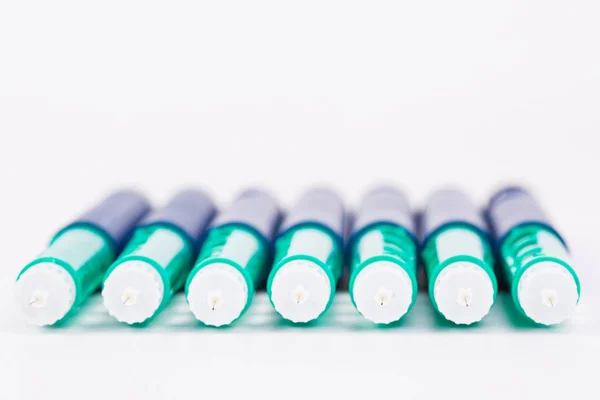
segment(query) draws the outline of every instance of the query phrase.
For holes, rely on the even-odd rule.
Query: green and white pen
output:
[[[217,211],[211,199],[201,191],[189,189],[178,193],[163,207],[149,214],[136,228],[131,239],[122,254],[111,266],[105,276],[102,294],[105,305],[110,315],[119,321],[129,324],[135,324],[150,320],[166,307],[174,293],[181,289],[190,271],[203,239],[205,231]]]
[[[276,311],[284,318],[296,323],[308,322],[316,319],[329,308],[333,300],[337,284],[342,274],[343,252],[343,238],[345,226],[345,213],[342,201],[336,193],[326,189],[316,189],[306,192],[286,216],[275,243],[275,260],[267,284],[267,293]]]
[[[500,257],[502,273],[508,284],[513,301],[520,312],[532,321],[542,325],[552,325],[560,323],[574,314],[580,295],[580,283],[563,238],[554,227],[533,197],[524,188],[508,187],[495,194],[490,200],[488,214],[495,236],[497,250]]]
[[[353,302],[358,311],[367,319],[378,324],[387,324],[397,321],[410,311],[416,299],[418,289],[417,282],[417,248],[414,219],[405,196],[395,188],[386,186],[374,189],[365,196],[358,210],[350,239],[350,274],[349,291]]]
[[[438,190],[427,199],[421,221],[422,247],[422,258],[428,278],[430,299],[436,311],[453,323],[469,325],[479,321],[489,312],[497,297],[497,282],[494,272],[494,261],[490,235],[482,213],[465,194],[456,190]]]
[[[23,268],[18,277],[16,285],[16,301],[29,321],[40,326],[51,325],[76,312],[89,295],[99,288],[106,270],[119,254],[137,223],[145,216],[150,209],[149,201],[137,191],[123,190],[109,196],[102,202],[56,233],[48,246],[38,257]]]
[[[281,212],[274,198],[265,192],[254,189],[249,189],[240,194],[230,207],[219,215],[209,231],[195,264],[186,282],[185,291],[190,308],[196,318],[205,325],[214,326],[223,326],[231,324],[245,313],[252,302],[256,288],[263,284],[268,272],[273,238],[281,218]]]

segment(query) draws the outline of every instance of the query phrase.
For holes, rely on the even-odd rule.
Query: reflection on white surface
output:
[[[181,295],[156,319],[142,329],[119,324],[106,313],[99,297],[95,296],[67,326],[52,328],[39,328],[15,319],[11,321],[12,332],[5,335],[3,353],[11,362],[0,392],[2,399],[39,398],[60,393],[62,399],[77,399],[84,391],[88,399],[126,398],[131,399],[188,399],[201,392],[212,398],[226,399],[261,392],[261,399],[280,399],[284,391],[286,400],[312,398],[316,390],[325,398],[369,399],[396,394],[403,399],[442,398],[473,398],[472,393],[486,393],[486,399],[531,398],[559,399],[563,398],[596,399],[585,386],[566,382],[593,382],[597,372],[588,365],[600,355],[598,320],[593,308],[583,303],[570,323],[549,329],[524,326],[511,318],[509,298],[504,294],[483,322],[473,327],[454,327],[436,316],[425,294],[420,294],[415,307],[400,324],[390,328],[378,328],[361,317],[351,303],[347,293],[338,293],[332,308],[315,324],[298,327],[282,321],[273,309],[264,293],[259,293],[246,316],[228,328],[203,327],[197,323]],[[35,385],[30,385],[32,364],[43,373],[36,374]]]

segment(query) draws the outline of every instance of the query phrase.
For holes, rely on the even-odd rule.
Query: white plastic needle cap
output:
[[[352,290],[357,309],[366,319],[379,324],[387,324],[399,320],[408,310],[412,301],[413,292],[411,280],[405,270],[396,264],[386,261],[379,261],[368,265],[360,271],[355,280]]]
[[[154,315],[163,300],[164,290],[164,284],[160,275],[156,269],[146,262],[138,260],[124,262],[116,267],[109,275],[105,281],[102,293],[104,304],[110,315],[120,321],[128,324],[141,323]]]
[[[296,260],[283,265],[274,276],[271,287],[271,297],[275,310],[284,318],[296,323],[308,322],[318,317],[326,309],[331,293],[331,284],[328,277],[321,267],[314,263],[306,260]]]
[[[194,276],[188,287],[187,298],[191,311],[197,319],[207,325],[218,326],[228,325],[238,318],[246,306],[248,299],[248,286],[241,272],[232,266],[224,263],[214,263],[201,268]]]
[[[41,326],[53,324],[64,317],[70,310],[75,300],[76,294],[76,286],[74,280],[66,270],[57,264],[51,263],[41,263],[31,267],[21,275],[16,284],[16,301],[29,321],[34,324]]]
[[[524,272],[518,284],[518,299],[525,313],[535,322],[546,325],[558,324],[569,317],[574,313],[578,300],[577,286],[573,277],[566,268],[559,264],[551,261],[543,261],[532,266]]]
[[[445,267],[438,276],[434,284],[434,296],[439,310],[445,318],[457,324],[471,324],[479,321],[488,313],[494,302],[494,287],[489,275],[478,265],[468,262],[456,262]]]

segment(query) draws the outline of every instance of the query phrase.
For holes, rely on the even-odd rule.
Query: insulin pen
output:
[[[342,272],[343,254],[343,239],[345,224],[345,214],[342,201],[338,195],[328,189],[314,189],[304,194],[286,217],[275,243],[275,257],[272,270],[267,283],[267,293],[276,311],[285,319],[298,323],[308,322],[317,318],[328,309],[333,300],[337,284]]]
[[[358,210],[350,238],[350,275],[349,290],[352,301],[357,309],[366,319],[379,324],[387,324],[397,321],[409,312],[415,301],[418,289],[417,282],[417,248],[414,219],[405,196],[395,188],[385,186],[371,190],[363,199]]]
[[[502,272],[508,284],[512,298],[518,310],[528,318],[539,324],[546,325],[558,324],[573,314],[580,297],[580,284],[564,240],[551,223],[533,197],[524,188],[508,187],[496,193],[489,202],[488,215],[495,236],[496,246],[500,258]]]
[[[185,290],[188,303],[196,319],[207,325],[214,326],[222,326],[231,324],[245,313],[250,305],[256,288],[263,283],[268,273],[269,263],[273,237],[281,218],[281,212],[275,200],[265,192],[253,188],[243,192],[228,209],[219,215],[209,231],[198,258],[187,280]]]
[[[86,299],[93,292],[101,285],[104,273],[117,256],[137,223],[143,218],[150,209],[150,204],[143,195],[132,191],[118,191],[55,234],[48,247],[21,271],[16,281],[16,301],[27,318],[33,323],[41,326],[53,324],[67,316],[73,314]]]
[[[173,294],[182,287],[196,257],[204,233],[216,211],[214,202],[202,192],[195,190],[185,190],[175,195],[164,207],[149,214],[136,228],[131,239],[118,259],[111,266],[105,276],[102,294],[108,313],[119,321],[129,324],[141,323],[155,317],[169,302]]]
[[[457,324],[471,324],[479,321],[488,313],[496,298],[497,290],[497,283],[493,268],[494,262],[490,236],[482,213],[465,194],[456,190],[439,190],[427,199],[421,222],[422,246],[422,257],[429,283],[429,295],[434,308],[448,320]]]

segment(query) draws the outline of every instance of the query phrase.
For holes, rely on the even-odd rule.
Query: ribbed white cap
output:
[[[307,260],[295,260],[287,263],[278,270],[273,278],[271,288],[271,297],[275,310],[284,318],[296,323],[308,322],[317,318],[326,309],[331,293],[331,283],[326,273],[319,265]]]
[[[71,309],[75,300],[76,294],[76,286],[74,281],[70,274],[61,266],[50,262],[46,262],[32,266],[21,275],[16,283],[15,299],[18,305],[21,309],[28,320],[32,323],[40,326],[51,325],[64,317]]]
[[[545,325],[558,324],[574,314],[578,299],[577,285],[573,277],[565,267],[552,261],[542,261],[528,268],[521,277],[518,284],[518,300],[526,315],[536,322]]]
[[[207,325],[218,326],[228,325],[238,318],[246,306],[248,299],[248,286],[241,272],[232,266],[224,263],[214,263],[201,268],[195,275],[189,285],[187,293],[187,298],[191,311],[197,319]]]
[[[105,281],[102,292],[104,304],[110,315],[120,321],[128,324],[141,323],[153,316],[162,302],[164,294],[164,284],[160,275],[153,266],[146,262],[139,260],[125,261],[113,269]]]
[[[366,319],[379,324],[387,324],[399,320],[408,310],[412,302],[413,291],[410,277],[403,268],[389,261],[378,261],[370,264],[363,268],[356,277],[352,288],[354,301],[358,310]]]
[[[457,324],[471,324],[479,321],[488,313],[494,302],[494,289],[492,281],[484,269],[473,263],[460,261],[446,266],[439,274],[434,284],[434,296],[439,310],[445,318]]]

